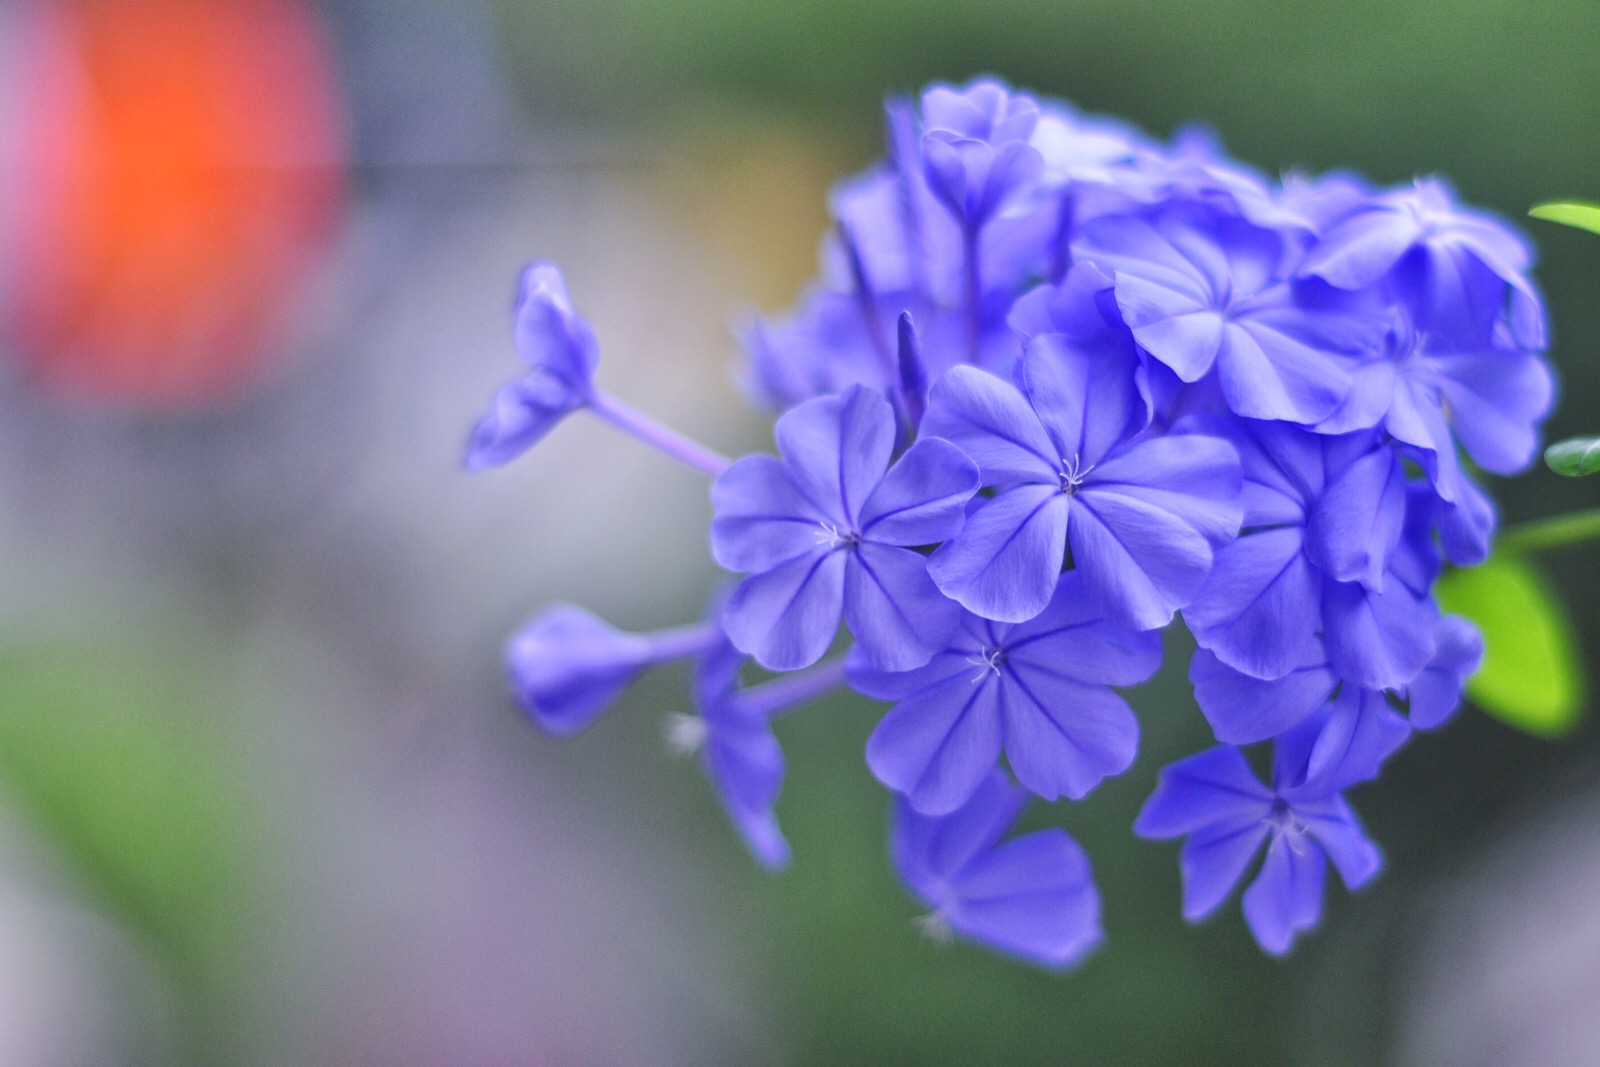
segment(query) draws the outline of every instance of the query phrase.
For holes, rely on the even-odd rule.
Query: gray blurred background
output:
[[[726,451],[765,448],[767,423],[740,400],[731,325],[751,309],[781,310],[813,269],[828,184],[877,157],[884,94],[987,72],[1166,134],[1190,119],[1211,124],[1237,156],[1271,171],[1353,167],[1384,183],[1446,174],[1466,199],[1518,219],[1540,199],[1600,196],[1600,13],[1589,0],[1319,2],[536,0],[147,0],[127,4],[3,1],[0,16],[0,1065],[772,1065],[1041,1063],[1588,1064],[1600,1061],[1600,737],[1590,723],[1562,742],[1535,741],[1468,709],[1443,733],[1420,737],[1353,800],[1389,857],[1382,880],[1353,899],[1331,883],[1324,925],[1283,962],[1259,954],[1233,907],[1199,928],[1181,921],[1175,847],[1134,840],[1129,828],[1161,765],[1210,742],[1183,679],[1188,637],[1168,634],[1168,669],[1132,696],[1145,730],[1139,763],[1084,802],[1039,809],[1030,820],[1067,826],[1089,849],[1105,901],[1106,944],[1076,972],[1057,976],[920,937],[884,853],[886,798],[860,759],[874,709],[844,697],[780,724],[791,768],[779,810],[797,859],[777,877],[749,862],[695,766],[667,754],[661,724],[685,703],[680,674],[648,677],[586,735],[561,744],[537,734],[506,698],[498,650],[518,621],[546,600],[575,600],[630,628],[668,625],[697,611],[711,578],[704,482],[578,418],[510,469],[471,477],[458,470],[466,434],[496,385],[515,371],[506,315],[517,269],[530,257],[556,259],[600,336],[606,387]],[[1600,430],[1600,239],[1534,222],[1563,392],[1552,434]],[[1510,522],[1596,504],[1596,488],[1539,471],[1493,487]],[[1592,661],[1600,629],[1594,558],[1581,550],[1546,557]]]

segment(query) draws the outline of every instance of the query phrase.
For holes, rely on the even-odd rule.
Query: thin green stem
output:
[[[1507,529],[1496,539],[1496,551],[1505,554],[1533,553],[1593,540],[1600,540],[1600,507],[1520,524]]]

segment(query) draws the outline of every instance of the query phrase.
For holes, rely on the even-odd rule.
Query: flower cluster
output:
[[[515,317],[526,375],[502,390],[474,436],[467,465],[483,469],[517,456],[569,412],[586,409],[714,478],[710,553],[739,579],[699,624],[652,635],[624,634],[574,606],[546,608],[509,645],[516,694],[539,724],[557,735],[581,729],[649,665],[694,657],[698,712],[673,723],[673,740],[700,753],[734,823],[760,862],[780,867],[790,854],[772,811],[785,769],[772,718],[843,685],[889,705],[866,747],[868,767],[896,795],[891,852],[906,885],[933,910],[928,925],[1048,966],[1069,966],[1100,939],[1098,899],[1085,853],[1062,829],[1005,837],[1027,798],[1079,800],[1135,762],[1140,725],[1119,690],[1147,680],[1161,663],[1159,631],[1181,614],[1198,646],[1188,674],[1219,745],[1165,768],[1134,829],[1145,838],[1180,837],[1185,916],[1213,913],[1266,851],[1242,900],[1246,920],[1264,950],[1282,954],[1319,916],[1327,861],[1354,890],[1378,872],[1382,858],[1344,798],[1417,731],[1448,720],[1483,649],[1470,622],[1441,614],[1430,591],[1444,561],[1467,566],[1487,557],[1497,515],[1472,470],[1511,475],[1531,462],[1552,397],[1543,314],[1524,241],[1499,220],[1460,206],[1438,180],[1382,191],[1347,173],[1274,182],[1228,159],[1209,136],[1189,131],[1162,145],[1129,128],[983,80],[889,103],[887,160],[834,190],[820,278],[788,316],[747,329],[749,390],[776,413],[776,453],[729,460],[653,422],[595,385],[596,342],[549,264],[528,269]],[[1270,745],[1270,785],[1257,778],[1243,746]]]

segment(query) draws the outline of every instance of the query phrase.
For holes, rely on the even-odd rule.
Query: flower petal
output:
[[[1306,720],[1325,704],[1339,683],[1326,662],[1326,655],[1318,648],[1304,661],[1279,679],[1263,681],[1231,668],[1206,649],[1197,649],[1188,672],[1197,701],[1220,742],[1236,745],[1249,744],[1272,738]]]
[[[838,630],[842,610],[847,553],[839,550],[821,550],[786,562],[773,569],[743,579],[730,596],[721,621],[731,642],[767,669],[782,671],[795,670],[813,664],[825,653]]]
[[[1180,852],[1180,869],[1183,887],[1183,917],[1192,923],[1203,919],[1223,903],[1242,877],[1268,833],[1268,824],[1254,818],[1223,822],[1203,827],[1192,834],[1185,842]]]
[[[762,572],[796,557],[814,552],[828,538],[823,524],[833,517],[819,509],[796,483],[788,466],[771,455],[752,455],[736,461],[716,479],[710,490],[714,514],[710,535],[711,552],[718,565],[735,572]]]
[[[1335,413],[1352,387],[1349,375],[1336,364],[1330,356],[1258,321],[1239,322],[1226,327],[1217,357],[1219,380],[1229,408],[1239,416],[1311,425]]]
[[[908,549],[864,541],[850,553],[845,573],[844,617],[860,648],[874,666],[887,670],[910,670],[921,666],[946,647],[962,615],[960,607],[940,592],[928,575],[926,558]]]
[[[977,464],[985,485],[1003,481],[1057,481],[1060,460],[1040,420],[1018,389],[993,375],[973,367],[957,366],[946,372],[931,389],[928,409],[921,425],[921,434],[950,441]]]
[[[1104,687],[1085,684],[1042,669],[1032,663],[1009,663],[1004,669],[1002,711],[1004,719],[1006,757],[1021,784],[1046,801],[1062,796],[1080,800],[1106,778],[1122,773],[1132,764],[1137,752],[1139,729],[1134,714],[1122,698]]]
[[[890,709],[868,740],[866,760],[877,779],[902,794],[915,810],[930,815],[948,814],[966,803],[995,766],[1001,751],[1001,722],[998,704],[998,685],[992,674],[982,678],[976,667],[968,674],[951,676],[915,694]]]
[[[1381,589],[1390,554],[1399,546],[1406,513],[1405,475],[1401,463],[1392,450],[1379,444],[1349,464],[1328,484],[1316,502],[1306,529],[1305,551],[1308,558],[1325,573],[1339,581],[1359,582],[1370,589]]]
[[[965,454],[945,440],[924,437],[910,447],[867,498],[859,513],[862,536],[881,543],[909,546],[936,544],[955,536],[965,521],[966,505],[980,485],[978,468]]]
[[[1238,748],[1223,745],[1214,747],[1163,768],[1155,791],[1144,805],[1134,825],[1137,835],[1148,838],[1170,838],[1192,833],[1210,824],[1237,823],[1264,820],[1272,809],[1273,795],[1256,777]]]
[[[1271,841],[1260,872],[1243,897],[1243,911],[1251,931],[1262,948],[1273,955],[1286,955],[1298,934],[1315,926],[1320,918],[1326,861],[1321,849],[1311,846],[1294,847],[1283,833]]]
[[[1102,940],[1099,899],[1084,850],[1062,829],[1049,829],[1004,842],[969,865],[952,886],[952,900],[941,912],[956,932],[1001,951],[1054,969],[1073,965]]]
[[[1068,497],[1052,485],[1023,485],[1000,494],[969,516],[961,533],[929,557],[928,572],[941,591],[983,618],[1012,622],[1024,621],[1040,613],[1050,601],[1064,562],[1068,517]]]
[[[1202,587],[1212,566],[1212,550],[1206,539],[1173,513],[1138,498],[1095,485],[1085,485],[1069,515],[1068,535],[1076,569],[1082,573],[1084,585],[1113,622],[1139,631],[1164,626]]]
[[[797,484],[823,513],[854,527],[860,507],[885,474],[892,452],[896,431],[893,410],[881,393],[863,386],[853,386],[841,395],[815,398],[789,410],[777,420],[775,431],[778,447]]]
[[[1271,529],[1242,538],[1217,553],[1209,578],[1193,601],[1184,610],[1184,617],[1198,642],[1226,664],[1251,676],[1267,679],[1281,677],[1317,653],[1316,633],[1321,624],[1321,582],[1301,551],[1302,533],[1297,528]]]

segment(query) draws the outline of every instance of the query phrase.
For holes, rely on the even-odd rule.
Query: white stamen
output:
[[[819,525],[821,530],[817,538],[818,543],[829,548],[834,548],[842,546],[852,546],[860,542],[860,534],[852,530],[842,530],[831,522],[821,521]]]
[[[922,936],[934,944],[943,946],[951,943],[954,938],[953,930],[943,916],[936,912],[931,912],[914,918],[912,922]]]
[[[664,738],[669,750],[677,756],[692,756],[704,746],[708,730],[705,720],[697,715],[674,712],[666,715],[664,725]]]
[[[1060,491],[1069,495],[1075,493],[1089,474],[1095,468],[1095,464],[1082,465],[1080,456],[1075,454],[1070,460],[1063,461],[1060,470]]]
[[[967,657],[967,662],[978,668],[976,675],[971,680],[975,684],[983,680],[991,673],[997,677],[1001,674],[1000,666],[1005,662],[1005,652],[1003,648],[997,647],[985,648],[979,655]]]

